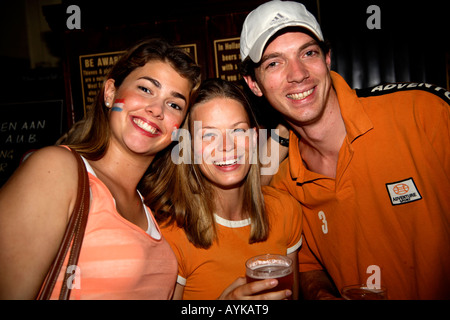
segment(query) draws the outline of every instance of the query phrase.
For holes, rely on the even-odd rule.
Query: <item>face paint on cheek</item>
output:
[[[122,99],[116,99],[111,110],[111,111],[115,111],[119,112],[123,111],[124,101],[126,100]]]
[[[180,134],[181,134],[180,130],[178,130],[179,128],[180,127],[176,124],[174,124],[173,127],[172,135],[171,136],[171,140],[174,141],[179,141]]]

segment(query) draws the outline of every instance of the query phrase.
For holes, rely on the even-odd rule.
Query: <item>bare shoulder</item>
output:
[[[38,150],[32,153],[24,162],[24,164],[32,162],[36,165],[55,165],[64,164],[68,165],[72,164],[76,164],[76,161],[70,150],[64,147],[58,146],[49,146]]]
[[[53,175],[66,180],[64,177],[72,178],[77,173],[76,169],[77,165],[76,159],[68,149],[61,147],[53,146],[49,146],[36,151],[28,158],[22,164],[18,169],[19,172],[23,171],[31,178]]]
[[[66,201],[71,202],[76,190],[78,182],[77,173],[77,163],[75,158],[68,149],[54,146],[49,146],[36,151],[20,165],[1,190],[0,195],[0,200],[13,199],[17,200],[22,197],[31,198],[29,197],[42,198],[55,198],[56,194],[60,195]]]
[[[31,298],[35,296],[49,266],[55,255],[60,243],[76,198],[78,181],[77,166],[77,161],[70,151],[64,148],[51,146],[41,149],[35,152],[17,169],[4,186],[0,190],[0,269],[3,273],[0,277],[0,297],[15,298]]]

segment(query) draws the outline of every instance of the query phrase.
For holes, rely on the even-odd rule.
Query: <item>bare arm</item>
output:
[[[299,282],[301,290],[302,290],[303,298],[307,300],[320,300],[337,299],[339,296],[335,289],[333,284],[324,270],[315,270],[314,271],[302,272],[299,273]]]
[[[0,191],[0,299],[34,299],[36,295],[60,244],[70,213],[73,209],[77,188],[77,164],[75,159],[69,151],[60,147],[49,147],[36,152],[20,166]]]
[[[293,263],[294,273],[293,293],[293,298],[294,300],[298,300],[299,298],[299,276],[298,269],[299,271],[298,262],[298,252],[296,249],[296,251],[289,254],[288,257],[292,259]]]
[[[173,300],[181,300],[183,299],[184,287],[185,286],[178,284],[180,283],[176,283],[175,289],[174,292],[172,299]]]

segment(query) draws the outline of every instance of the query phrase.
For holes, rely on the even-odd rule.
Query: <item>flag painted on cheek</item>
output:
[[[124,99],[116,99],[111,110],[111,111],[115,111],[119,112],[123,111],[124,101]]]
[[[173,125],[172,138],[171,136],[172,141],[178,141],[179,139],[180,134],[179,125],[175,124]]]

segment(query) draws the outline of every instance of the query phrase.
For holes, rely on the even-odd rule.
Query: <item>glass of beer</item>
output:
[[[341,294],[344,299],[349,300],[387,300],[387,289],[383,286],[372,288],[370,288],[365,285],[349,285],[351,286],[346,286],[342,288]]]
[[[246,273],[247,283],[260,280],[269,279],[278,279],[278,285],[272,289],[259,292],[258,294],[262,294],[267,292],[271,292],[289,289],[289,290],[293,291],[293,264],[291,259],[287,256],[271,254],[263,254],[265,255],[260,255],[250,258],[246,263]],[[292,295],[288,298],[292,300]]]

